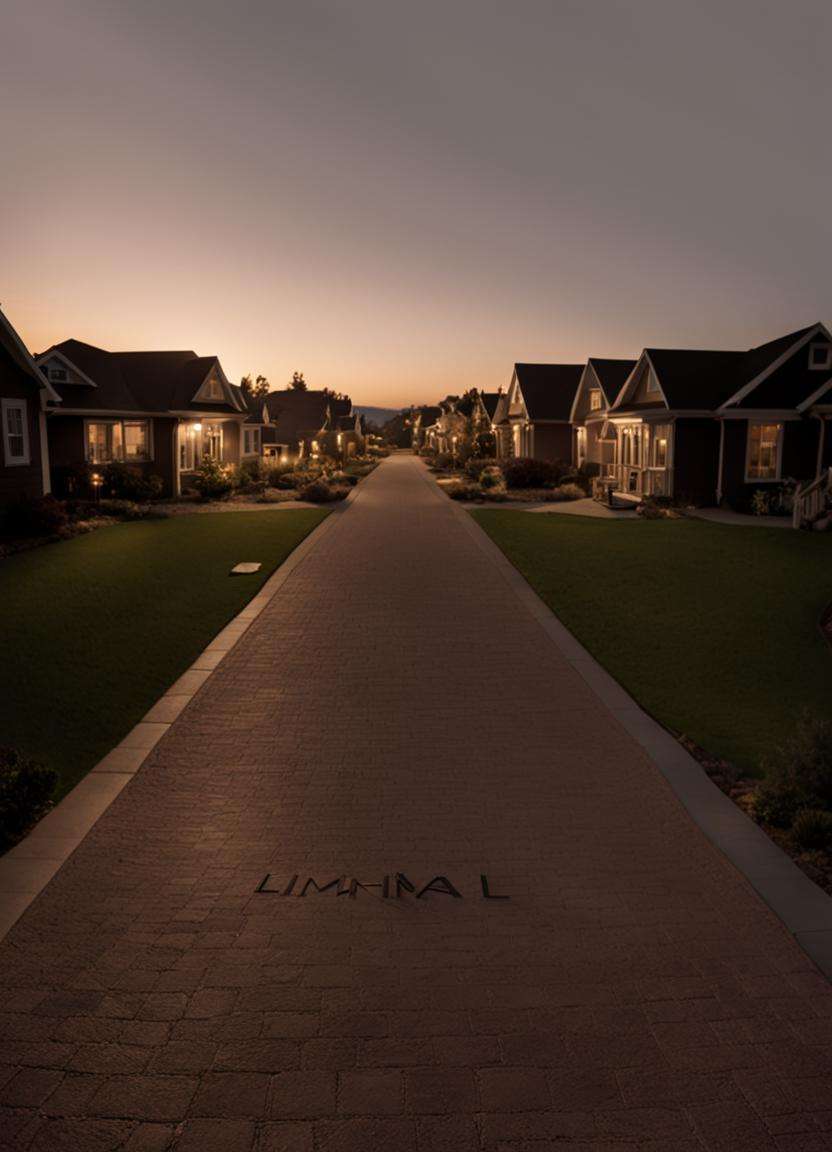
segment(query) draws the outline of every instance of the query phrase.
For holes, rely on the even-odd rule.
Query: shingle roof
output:
[[[23,344],[20,338],[5,315],[0,310],[0,344],[16,367],[28,377],[33,385],[39,389],[48,387],[46,379],[34,363],[33,359]]]
[[[646,348],[645,352],[651,361],[670,408],[712,411],[727,403],[737,392],[763,372],[818,325],[811,325],[745,351]],[[802,396],[788,380],[797,373],[790,371],[791,359],[746,396],[740,403],[746,407],[790,407],[800,402]],[[622,408],[631,407],[629,400]]]
[[[274,426],[274,430],[278,443],[293,443],[304,439],[324,429],[327,423],[331,397],[322,390],[303,390],[291,388],[270,393],[265,398],[270,420]]]
[[[617,396],[636,364],[635,360],[601,358],[591,357],[588,362],[592,367],[601,387],[608,406],[614,403]]]
[[[244,423],[258,425],[262,424],[262,418],[264,403],[264,396],[254,397],[249,393],[244,390],[238,385],[230,384],[231,389],[238,401],[244,408],[247,414]]]
[[[500,399],[501,393],[497,392],[481,392],[480,397],[489,419],[493,419]]]
[[[126,411],[161,412],[194,410],[202,412],[213,411],[222,414],[236,413],[237,409],[230,403],[201,401],[194,405],[193,397],[212,368],[219,365],[217,357],[199,357],[192,351],[111,352],[71,339],[51,347],[46,353],[60,352],[97,386],[93,389],[86,385],[60,384],[55,386],[65,408],[79,407],[105,411]]]
[[[585,364],[540,364],[516,363],[515,371],[530,420],[547,420],[568,421],[577,388],[584,369]]]

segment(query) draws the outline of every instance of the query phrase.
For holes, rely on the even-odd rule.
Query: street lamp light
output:
[[[454,470],[456,467],[456,452],[458,437],[457,435],[452,435],[451,439],[452,445],[452,463]]]
[[[343,451],[343,436],[340,431],[337,435],[337,445],[342,467],[344,462]]]

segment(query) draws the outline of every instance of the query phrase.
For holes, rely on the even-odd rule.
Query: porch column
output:
[[[720,506],[722,498],[723,474],[724,452],[724,433],[725,423],[724,419],[720,419],[720,433],[718,463],[718,470],[716,494],[716,505]]]
[[[818,450],[816,466],[816,479],[820,478],[822,469],[824,454],[827,418],[822,413],[819,417],[820,426],[819,431]]]

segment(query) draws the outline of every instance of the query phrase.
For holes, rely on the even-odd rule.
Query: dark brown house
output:
[[[2,434],[2,446],[0,450],[0,508],[20,499],[36,498],[50,492],[50,484],[45,415],[47,400],[57,398],[20,338],[4,314],[0,310],[0,430]]]
[[[570,418],[576,393],[584,368],[584,364],[538,364],[516,363],[504,403],[497,402],[494,420],[498,454],[502,457],[524,457],[571,462],[573,455],[573,432]]]
[[[265,423],[262,430],[262,448],[265,458],[286,461],[311,457],[326,453],[336,455],[349,444],[353,443],[353,454],[357,449],[359,437],[355,430],[358,416],[352,416],[352,401],[347,397],[337,397],[325,390],[289,389],[269,393],[265,398]],[[342,439],[339,447],[337,438],[340,432]],[[338,427],[341,420],[346,422],[343,427]]]
[[[85,472],[114,463],[126,464],[140,473],[158,475],[163,481],[163,495],[178,495],[205,456],[231,466],[240,463],[243,445],[243,426],[250,413],[227,379],[216,356],[198,357],[193,351],[111,352],[71,339],[51,347],[37,358],[37,363],[56,396],[48,405],[47,428],[53,484],[57,492],[79,483]]]
[[[573,462],[578,469],[586,465],[594,465],[599,475],[610,473],[614,462],[615,431],[608,418],[609,411],[636,364],[634,360],[593,358],[589,359],[583,371],[573,404],[570,418],[574,431]]]
[[[698,504],[745,505],[755,489],[780,486],[785,480],[810,481],[832,464],[832,335],[819,323],[746,351],[645,349],[607,414],[614,436],[612,472],[622,490],[641,495],[669,495]]]

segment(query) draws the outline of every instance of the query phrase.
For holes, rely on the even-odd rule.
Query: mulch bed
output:
[[[758,781],[744,775],[734,766],[727,761],[715,757],[683,735],[679,740],[682,745],[700,764],[711,780],[756,823],[753,808],[753,797]],[[806,875],[828,894],[832,895],[832,855],[822,851],[802,852],[794,846],[788,831],[766,824],[758,824],[768,837],[789,856]]]

